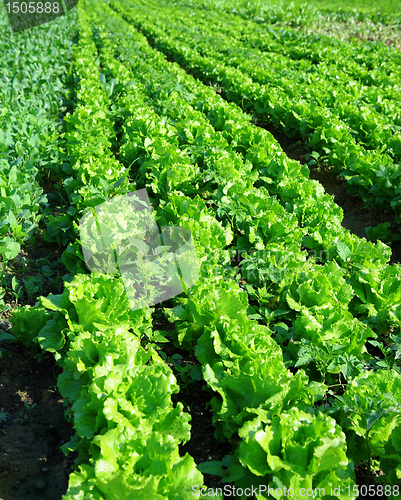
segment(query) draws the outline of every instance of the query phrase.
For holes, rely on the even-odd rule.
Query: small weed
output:
[[[20,423],[25,423],[28,421],[30,414],[31,410],[36,406],[36,403],[29,405],[29,403],[25,401],[24,403],[24,407],[19,413],[19,419]]]

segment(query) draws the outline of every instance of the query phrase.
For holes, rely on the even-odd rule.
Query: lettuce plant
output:
[[[344,434],[333,418],[321,413],[307,413],[297,408],[293,408],[283,412],[269,420],[260,417],[245,423],[239,431],[239,435],[242,439],[234,458],[228,469],[226,481],[235,480],[237,485],[243,487],[247,484],[253,484],[254,478],[258,483],[269,485],[272,497],[278,499],[288,497],[284,492],[284,486],[289,492],[289,498],[303,498],[301,488],[312,488],[319,498],[333,498],[343,500],[356,497],[348,494],[355,482],[355,476],[352,463],[347,457],[347,448]],[[271,497],[260,493],[255,497],[259,500]],[[248,469],[241,473],[237,464],[241,464]]]
[[[369,481],[371,459],[378,456],[384,452],[384,448],[393,438],[392,434],[394,429],[401,424],[401,375],[393,370],[381,370],[376,372],[370,371],[365,371],[360,374],[348,384],[343,396],[336,396],[337,402],[334,403],[334,408],[341,411],[334,414],[345,431],[347,436],[348,456],[357,463],[363,461],[367,461],[367,481]],[[398,427],[393,441],[396,442],[399,431]]]

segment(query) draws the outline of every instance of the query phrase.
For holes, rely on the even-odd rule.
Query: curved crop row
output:
[[[341,44],[332,56],[325,59],[323,55],[328,50],[333,50],[332,44],[325,40],[322,45],[322,57],[317,59],[306,57],[295,57],[292,51],[299,50],[302,45],[299,34],[285,31],[243,20],[231,14],[187,7],[180,5],[175,6],[166,4],[160,0],[152,0],[151,4],[142,0],[140,7],[146,11],[150,8],[154,10],[162,9],[184,17],[184,23],[190,25],[195,24],[198,32],[208,32],[211,26],[215,27],[212,32],[235,38],[230,44],[235,45],[240,44],[251,53],[281,62],[282,69],[303,68],[306,85],[316,74],[323,73],[326,83],[343,92],[348,91],[353,99],[359,99],[365,103],[373,105],[377,111],[392,115],[397,108],[396,104],[400,97],[399,77],[397,73],[399,66],[396,51],[393,55],[391,62],[381,58],[379,66],[378,61],[365,61],[362,54],[363,48],[355,54],[350,54],[348,44]],[[306,42],[310,51],[319,45],[319,40],[314,37],[309,37]],[[216,50],[222,47],[216,44]],[[138,3],[134,4],[139,7]]]
[[[159,224],[185,226],[193,233],[200,265],[200,283],[174,300],[176,307],[164,311],[175,324],[175,343],[196,352],[206,382],[216,395],[212,402],[217,437],[240,442],[222,464],[212,464],[213,470],[240,487],[260,486],[257,498],[269,498],[263,486],[288,485],[300,499],[300,487],[325,489],[343,485],[335,498],[354,498],[354,466],[360,449],[365,460],[380,454],[387,484],[396,484],[395,468],[399,467],[399,404],[401,400],[401,376],[393,370],[363,372],[371,360],[364,347],[367,339],[399,324],[399,266],[388,266],[389,248],[357,239],[341,227],[342,212],[317,182],[308,180],[308,169],[288,159],[270,134],[251,125],[248,117],[153,50],[141,36],[104,4],[82,2],[78,9],[81,31],[75,55],[75,71],[79,82],[78,105],[73,115],[68,117],[67,144],[72,174],[65,184],[71,204],[70,218],[75,224],[86,208],[94,208],[118,194],[143,187],[151,192]],[[120,276],[77,274],[61,295],[41,299],[41,306],[23,309],[14,315],[14,331],[54,353],[64,370],[59,380],[60,391],[73,403],[72,412],[77,436],[63,449],[79,451],[80,469],[71,475],[67,498],[106,499],[186,499],[202,487],[202,478],[190,456],[179,457],[178,446],[189,439],[189,416],[171,402],[171,394],[179,390],[169,367],[161,360],[152,344],[140,345],[156,335],[152,328],[150,308],[132,311]],[[306,337],[306,346],[327,349],[332,366],[325,366],[333,379],[318,380],[299,338]],[[81,246],[77,240],[63,256],[71,271],[83,271]],[[239,286],[231,264],[229,246],[246,256],[239,267],[248,295]],[[338,404],[326,391],[340,372],[348,383]],[[122,208],[115,216],[114,236],[126,216]],[[310,378],[298,368],[306,365]],[[362,401],[358,408],[352,404],[356,397]],[[258,304],[251,306],[248,301],[256,296]],[[347,370],[341,357],[349,361]]]
[[[2,286],[7,263],[18,255],[22,245],[33,236],[40,222],[46,215],[49,200],[42,187],[58,174],[63,153],[60,140],[61,124],[58,118],[65,108],[62,99],[66,92],[65,79],[71,56],[72,39],[75,29],[72,23],[73,16],[69,15],[67,19],[58,20],[54,25],[38,29],[33,34],[15,34],[10,36],[6,29],[0,33],[0,44],[2,55],[2,68],[0,78],[0,244],[1,271],[0,286]],[[0,288],[0,305],[4,307],[4,291]],[[36,57],[39,50],[42,57]]]
[[[142,29],[157,47],[182,64],[197,77],[206,82],[212,81],[222,86],[227,98],[250,110],[259,118],[269,120],[273,117],[278,121],[282,121],[288,130],[295,130],[304,135],[311,147],[322,152],[347,181],[352,190],[360,193],[367,202],[373,200],[380,205],[389,204],[398,216],[401,203],[401,197],[399,185],[400,173],[400,164],[394,164],[388,156],[384,154],[367,152],[362,146],[356,144],[346,125],[333,118],[306,101],[297,102],[296,106],[285,92],[278,89],[270,89],[254,82],[251,78],[235,68],[225,65],[223,56],[217,58],[201,56],[197,50],[190,48],[191,40],[185,38],[185,45],[181,34],[168,35],[167,31],[175,31],[158,27],[156,18],[149,20],[129,7],[130,3],[118,4],[111,2],[118,10],[124,4],[123,16]]]
[[[220,435],[229,438],[242,427],[249,418],[264,411],[267,417],[281,410],[288,411],[290,406],[300,406],[306,411],[313,402],[314,385],[308,388],[307,381],[301,371],[294,377],[284,366],[279,348],[270,337],[269,330],[247,318],[247,307],[246,296],[232,280],[224,280],[216,267],[211,277],[203,274],[201,282],[191,294],[191,300],[180,305],[182,320],[185,311],[190,329],[180,341],[184,344],[196,346],[196,354],[203,367],[204,376],[210,387],[222,395],[223,400],[222,407],[216,399],[214,406],[216,414],[215,421],[220,424]],[[147,113],[144,107],[136,110],[136,120],[129,122],[122,139],[123,147],[126,140],[136,145],[139,158],[143,157],[143,174],[147,174],[146,166],[152,163],[145,159],[152,150],[151,156],[158,155],[162,139],[163,153],[167,154],[169,142],[174,148],[175,136],[181,136],[179,128],[174,136],[166,123],[161,131],[150,108]],[[210,246],[216,251],[226,245],[225,230],[214,224],[212,234],[209,228],[200,226],[195,220],[184,220],[182,214],[171,211],[180,201],[186,203],[186,212],[193,214],[200,210],[206,215],[206,205],[197,196],[193,201],[179,193],[164,190],[163,173],[159,172],[159,177],[152,179],[152,189],[168,201],[160,211],[164,222],[186,224],[201,237],[200,243],[208,237]],[[118,34],[106,45],[101,48],[100,56],[114,61],[114,47],[122,47],[124,42],[120,39],[115,45],[120,31],[117,23],[110,26],[109,33]],[[308,429],[321,419],[325,420],[325,425],[332,426],[339,430],[331,419],[317,416],[306,418],[303,410],[293,408],[288,418],[299,418]],[[202,296],[203,314],[208,316],[207,328],[203,327],[206,317],[201,323],[190,315]],[[112,77],[131,78],[125,66],[114,63]],[[164,168],[170,167],[175,178],[179,178],[179,169],[183,164],[177,166],[173,155],[169,154],[170,162],[164,162]],[[251,475],[246,478],[246,471],[239,474],[237,469],[235,480],[242,484],[257,480]],[[225,355],[218,349],[213,356],[213,345],[219,337],[226,347]],[[110,15],[106,12],[99,29],[110,24]],[[243,393],[245,385],[253,378],[254,388],[248,387],[248,393],[245,399]],[[239,327],[247,340],[241,339],[234,333]],[[327,486],[336,482],[335,473],[327,479]],[[309,479],[310,484],[318,485],[317,478],[312,474]],[[275,362],[267,364],[262,360],[273,355]],[[220,300],[230,302],[229,309],[223,312],[224,304]],[[294,478],[294,468],[287,472],[288,478]],[[203,258],[203,244],[196,247]],[[343,450],[339,455],[340,461],[346,458]],[[140,133],[144,128],[147,132],[146,138]],[[235,465],[229,470],[231,475],[235,470]],[[320,441],[318,437],[314,446],[319,446]],[[232,366],[233,362],[239,365],[235,370]],[[215,299],[209,304],[211,293]],[[293,485],[297,490],[299,485],[293,481]],[[218,384],[215,376],[222,379]],[[227,477],[228,482],[235,477]],[[345,439],[339,432],[340,439]]]
[[[224,2],[203,0],[195,3],[188,0],[181,0],[177,3],[201,11],[207,14],[217,15],[228,23],[238,26],[240,35],[243,29],[262,50],[273,50],[287,55],[296,60],[305,58],[315,62],[327,61],[337,65],[339,69],[346,71],[350,76],[360,79],[368,85],[387,84],[399,87],[397,80],[385,71],[387,63],[394,70],[398,72],[397,61],[399,55],[397,50],[390,49],[383,44],[367,43],[363,44],[358,43],[350,44],[331,37],[318,34],[307,34],[297,29],[297,25],[308,25],[310,20],[315,20],[316,14],[320,13],[324,15],[337,17],[332,5],[328,9],[323,7],[320,0],[318,9],[310,3],[297,2],[298,6],[292,2],[283,12],[277,4],[273,6],[265,3],[247,3],[241,7],[241,2]],[[343,6],[338,6],[337,11],[338,17],[343,20],[347,19],[347,13],[352,19],[360,21],[367,15],[359,9],[345,13]],[[292,20],[296,27],[276,28],[274,24],[282,22],[288,16],[294,16]],[[378,20],[377,8],[372,15]],[[392,16],[387,21],[395,21],[396,17]]]
[[[348,125],[353,138],[367,149],[386,153],[398,162],[401,158],[401,116],[396,101],[386,101],[386,112],[380,113],[368,102],[357,101],[356,97],[363,100],[363,88],[354,81],[350,81],[349,76],[339,73],[338,68],[331,68],[321,64],[312,64],[305,61],[298,62],[274,53],[264,53],[238,42],[236,28],[232,27],[226,35],[221,33],[214,21],[212,25],[208,19],[204,24],[201,19],[190,17],[180,10],[162,9],[156,5],[148,8],[150,12],[157,12],[159,18],[170,15],[174,11],[175,27],[170,21],[169,26],[174,26],[178,32],[188,34],[193,41],[191,46],[204,55],[218,56],[220,52],[224,57],[224,63],[239,69],[260,84],[281,90],[299,103],[302,99],[315,104],[313,109],[322,108],[326,119],[332,115]]]
[[[57,382],[62,395],[72,403],[71,413],[76,435],[63,447],[66,452],[74,450],[80,453],[76,463],[80,468],[70,476],[69,488],[64,498],[123,499],[151,498],[158,499],[185,499],[194,485],[202,485],[202,476],[196,469],[192,457],[179,457],[178,446],[190,438],[189,415],[182,412],[182,404],[173,406],[171,395],[179,390],[172,372],[151,347],[146,349],[141,346],[142,339],[152,327],[150,308],[132,312],[124,286],[119,276],[95,274],[76,274],[60,296],[41,297],[41,306],[20,309],[13,316],[13,332],[26,341],[38,342],[42,348],[54,353],[63,371]],[[83,208],[96,206],[110,197],[134,187],[129,184],[124,165],[114,159],[110,147],[115,139],[113,123],[109,118],[109,97],[102,87],[99,69],[96,60],[97,52],[83,6],[79,6],[80,38],[75,51],[75,71],[79,78],[78,105],[73,115],[68,118],[67,145],[72,164],[73,175],[67,183],[69,196],[76,214],[82,214]],[[75,245],[65,257],[71,268],[76,260],[75,272],[81,270],[79,246]]]
[[[123,143],[127,140],[127,146],[123,145],[123,149],[129,157],[129,161],[133,160],[135,154],[143,167],[142,169],[139,165],[139,169],[144,175],[148,175],[145,167],[154,164],[152,160],[146,160],[149,154],[156,159],[159,155],[160,142],[163,137],[163,169],[171,169],[172,176],[171,179],[180,179],[180,175],[179,171],[183,164],[183,158],[180,159],[180,165],[174,161],[174,156],[171,152],[168,156],[164,156],[167,152],[167,142],[171,141],[175,142],[172,138],[173,135],[179,136],[182,149],[188,149],[187,141],[189,137],[195,138],[197,136],[196,129],[200,126],[200,130],[204,131],[204,126],[199,122],[191,126],[191,118],[188,104],[185,99],[180,100],[178,96],[173,96],[173,80],[175,88],[177,84],[177,79],[162,80],[162,74],[153,68],[151,64],[147,65],[137,61],[140,53],[147,61],[151,60],[152,56],[148,54],[144,45],[140,45],[140,36],[135,36],[135,33],[131,30],[129,39],[125,41],[122,33],[125,33],[128,28],[117,24],[111,24],[110,15],[108,12],[102,20],[102,24],[109,25],[111,52],[110,59],[114,58],[114,47],[118,47],[117,51],[122,51],[122,57],[125,62],[130,62],[135,68],[135,73],[139,79],[144,79],[147,83],[146,87],[153,101],[156,105],[157,110],[166,116],[176,116],[174,124],[179,127],[175,135],[169,128],[165,122],[162,129],[154,128],[158,121],[150,110],[145,113],[143,108],[138,111],[138,118],[129,127],[123,137]],[[183,321],[182,327],[178,329],[178,338],[182,344],[191,346],[201,335],[202,343],[198,339],[196,353],[209,352],[212,345],[216,344],[217,338],[221,339],[225,346],[230,342],[231,324],[230,320],[223,334],[220,326],[212,337],[208,328],[206,336],[201,333],[205,331],[203,325],[208,325],[212,324],[220,318],[223,310],[219,308],[216,313],[212,312],[216,307],[219,302],[216,302],[217,297],[216,292],[220,288],[217,283],[213,285],[213,291],[210,296],[204,297],[206,291],[211,286],[206,282],[204,287],[201,286],[198,295],[198,290],[191,294],[189,301],[180,301],[180,305],[176,311],[178,315],[176,319]],[[205,378],[209,383],[211,387],[215,388],[223,397],[223,407],[216,399],[215,404],[215,410],[217,415],[216,423],[220,421],[227,422],[228,427],[224,427],[228,433],[226,437],[231,436],[234,430],[229,431],[233,416],[238,414],[241,411],[236,404],[231,410],[227,410],[240,396],[238,392],[230,394],[233,389],[229,381],[238,376],[223,370],[219,376],[226,380],[228,385],[225,389],[221,388],[222,380],[217,385],[214,379],[213,370],[211,373],[207,363],[204,373]],[[167,205],[164,209],[164,222],[181,223],[184,213],[189,213],[193,216],[196,212],[196,207],[201,206],[200,200],[196,200],[192,210],[189,199],[188,201],[182,196],[173,197],[173,202],[175,206],[174,211]],[[164,189],[164,176],[163,170],[158,172],[158,178],[155,170],[150,176],[152,189],[157,193],[162,193],[162,197],[168,196],[171,200],[171,198]],[[219,307],[224,307],[223,303],[228,301],[227,293],[232,290],[236,290],[233,282],[229,282],[225,287],[225,298]],[[220,367],[221,356],[225,353],[219,349],[214,362]],[[151,81],[159,83],[161,95],[152,86]],[[229,188],[225,196],[230,199],[230,206],[235,202],[235,196],[231,199]],[[190,189],[191,183],[187,181],[186,185],[178,184],[181,189]],[[196,156],[197,143],[193,144],[190,138],[191,149]],[[167,107],[167,99],[163,104],[163,95],[170,98],[171,107]],[[205,364],[208,358],[204,358],[200,354],[199,359]],[[162,59],[157,59],[157,66],[163,65]],[[223,185],[228,180],[220,177],[220,181]],[[231,305],[233,311],[237,311],[239,306]],[[147,137],[142,136],[143,130],[147,130]],[[321,276],[328,273],[326,269],[322,270]],[[193,119],[196,115],[197,121],[201,118],[195,113],[192,117]],[[211,141],[210,133],[209,131],[207,142]],[[265,237],[268,237],[270,231],[266,230]],[[171,69],[177,78],[178,72]],[[180,81],[180,90],[182,90],[183,81]],[[192,130],[192,135],[188,136],[188,130]],[[132,44],[132,37],[135,37],[135,44]],[[183,128],[186,120],[187,122],[187,129]],[[243,232],[249,234],[249,228]],[[238,391],[242,385],[238,382]],[[249,392],[249,387],[244,383],[243,387],[247,387]],[[195,84],[191,90],[195,92]],[[203,196],[207,196],[207,192],[203,192]],[[171,157],[171,163],[166,160]],[[191,175],[197,175],[192,170]],[[192,177],[192,183],[197,179]],[[222,315],[227,317],[227,311]],[[251,221],[251,225],[255,223],[255,220]],[[112,74],[115,76],[124,77],[120,75]],[[169,89],[168,83],[170,82],[171,88]],[[174,219],[170,220],[172,215],[174,215]],[[230,299],[234,302],[234,296]],[[231,392],[227,392],[229,386]],[[134,152],[132,149],[133,145],[135,148]],[[190,176],[186,181],[191,180]],[[333,298],[329,298],[331,303]],[[219,276],[218,270],[216,276]],[[337,342],[340,339],[336,337]],[[232,429],[238,429],[238,426]],[[186,131],[187,135],[183,135]],[[203,136],[199,135],[199,139]],[[170,186],[174,189],[175,186]],[[125,78],[132,78],[128,76]],[[145,115],[147,118],[145,122]]]

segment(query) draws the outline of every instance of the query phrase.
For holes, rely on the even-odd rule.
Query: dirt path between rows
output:
[[[25,347],[20,343],[14,344],[8,341],[1,341],[0,346],[2,353],[0,363],[0,500],[59,500],[67,489],[69,475],[72,470],[74,455],[66,457],[60,449],[61,445],[69,441],[73,433],[72,427],[65,419],[65,405],[56,388],[56,377],[59,372],[51,355]],[[8,327],[1,321],[3,331]]]
[[[328,169],[322,169],[310,167],[310,178],[317,180],[321,183],[328,194],[334,195],[334,202],[343,209],[344,217],[342,222],[342,226],[348,229],[359,237],[368,239],[366,235],[365,229],[370,226],[374,226],[386,222],[394,223],[394,212],[376,208],[372,209],[365,208],[363,201],[358,196],[350,195],[347,191],[346,183],[344,179],[334,174]],[[312,151],[305,146],[301,141],[295,141],[279,131],[272,125],[259,124],[273,135],[289,158],[296,160],[304,164],[309,161],[309,155]],[[390,263],[401,263],[401,242],[393,242],[392,247],[393,254]]]

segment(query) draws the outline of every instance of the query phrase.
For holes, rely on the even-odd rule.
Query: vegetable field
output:
[[[398,499],[401,495],[401,17],[398,1],[363,2],[236,0],[81,0],[74,10],[42,26],[12,34],[4,7],[0,12],[0,499],[129,500],[186,500],[206,497],[239,499]],[[185,242],[187,250],[193,243],[196,259],[181,257],[175,283],[165,253]],[[143,235],[144,220],[161,228],[163,245]],[[164,292],[172,279],[177,293]]]

